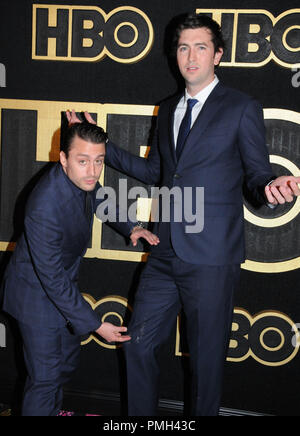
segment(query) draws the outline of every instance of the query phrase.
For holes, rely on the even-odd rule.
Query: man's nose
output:
[[[195,61],[195,49],[193,48],[191,48],[189,52],[189,62],[191,62]]]
[[[96,173],[95,165],[92,163],[91,162],[88,168],[88,175],[91,176],[95,177]]]

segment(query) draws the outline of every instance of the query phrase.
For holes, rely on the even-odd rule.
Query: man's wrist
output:
[[[102,326],[103,325],[102,321],[101,324],[99,326],[95,331],[96,332],[98,332]]]
[[[266,187],[271,186],[269,185],[273,185],[272,184],[276,179],[275,178],[273,179],[267,183]]]
[[[145,226],[142,222],[138,221],[133,227],[131,230],[130,235],[136,230],[139,230],[145,228]]]
[[[277,206],[277,205],[270,203],[269,202],[265,194],[266,201],[266,205],[271,209],[275,209]],[[267,187],[271,186],[272,184],[276,179],[277,178],[274,178],[268,182],[266,186]]]

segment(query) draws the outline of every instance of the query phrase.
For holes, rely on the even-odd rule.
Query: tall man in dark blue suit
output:
[[[299,178],[289,177],[276,178],[272,173],[265,141],[265,131],[262,108],[253,98],[221,84],[215,74],[215,67],[220,63],[223,52],[224,43],[219,25],[208,17],[192,15],[184,18],[177,28],[174,42],[179,70],[187,83],[185,92],[162,103],[158,114],[156,134],[147,160],[134,156],[109,142],[105,162],[109,165],[148,184],[158,184],[169,189],[180,187],[184,196],[184,188],[193,188],[193,204],[196,205],[196,187],[204,187],[204,230],[200,233],[187,233],[187,221],[176,222],[171,206],[171,222],[157,222],[153,231],[159,236],[160,244],[152,249],[148,262],[142,275],[129,328],[131,339],[125,346],[128,378],[129,415],[155,415],[158,403],[159,387],[159,368],[157,357],[159,348],[168,338],[181,308],[185,311],[192,375],[192,415],[217,415],[220,404],[223,368],[227,352],[233,312],[233,295],[239,284],[240,265],[245,259],[242,186],[244,181],[257,200],[274,204],[293,201],[293,196],[300,194],[298,187]]]
[[[79,291],[77,283],[79,266],[90,241],[94,212],[97,207],[96,193],[100,186],[98,182],[103,166],[107,136],[102,128],[86,123],[73,125],[68,131],[60,156],[60,162],[54,165],[49,172],[44,175],[30,195],[26,208],[24,231],[17,245],[5,275],[3,309],[14,317],[18,321],[24,344],[24,353],[28,376],[25,389],[22,416],[48,416],[57,415],[62,405],[62,389],[77,365],[80,349],[80,335],[96,332],[108,341],[126,342],[130,337],[121,335],[127,331],[126,327],[118,327],[106,322],[102,323],[91,307],[83,298]],[[159,242],[155,236],[139,227],[135,228],[129,221],[125,223],[116,222],[109,225],[131,239],[134,245],[140,237],[145,237],[150,244]]]

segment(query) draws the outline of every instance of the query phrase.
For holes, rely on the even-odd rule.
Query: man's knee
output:
[[[131,341],[123,344],[125,354],[127,359],[136,359],[143,360],[149,358],[153,355],[153,346],[150,344],[147,345],[146,341],[139,337],[132,337]]]

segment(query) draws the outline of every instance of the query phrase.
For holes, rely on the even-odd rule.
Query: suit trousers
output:
[[[25,387],[22,410],[22,416],[56,416],[61,409],[63,400],[63,385],[69,381],[72,373],[77,367],[79,362],[80,346],[80,337],[70,333],[67,327],[59,328],[50,328],[24,324],[19,322],[20,329],[23,341],[24,355],[27,372],[28,373]]]
[[[182,308],[185,314],[187,322],[187,335],[190,357],[192,396],[192,405],[191,416],[218,416],[222,389],[223,372],[229,343],[233,312],[233,294],[239,283],[240,265],[212,266],[188,264],[177,257],[172,249],[163,253],[158,252],[151,255],[142,274],[128,331],[132,338],[130,342],[124,344],[127,366],[128,388],[128,410],[130,416],[156,416],[159,397],[159,374],[158,352],[161,345],[167,341],[176,325],[176,318]]]

